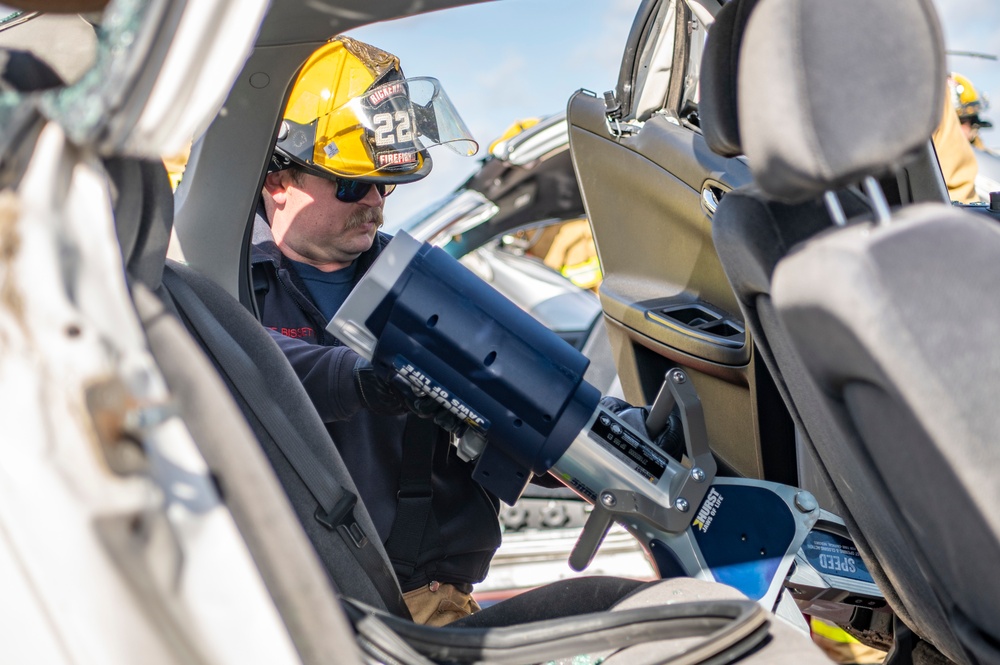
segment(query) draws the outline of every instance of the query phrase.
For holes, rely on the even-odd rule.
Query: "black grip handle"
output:
[[[586,569],[592,561],[599,547],[609,531],[613,521],[613,514],[602,506],[599,501],[595,505],[569,557],[569,565],[575,572],[580,572]]]

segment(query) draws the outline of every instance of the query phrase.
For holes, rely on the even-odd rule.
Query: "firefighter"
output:
[[[291,92],[264,183],[254,230],[252,260],[254,287],[262,322],[270,330],[301,379],[357,485],[389,555],[415,622],[440,626],[478,610],[471,586],[483,580],[500,539],[497,499],[472,480],[470,467],[451,451],[451,437],[458,421],[432,400],[389,385],[376,376],[370,364],[326,331],[325,326],[391,238],[380,231],[384,200],[396,186],[426,177],[433,165],[427,148],[446,143],[462,154],[473,155],[478,148],[436,79],[406,79],[396,56],[346,36],[339,36],[318,49],[304,65]]]
[[[992,123],[981,117],[980,113],[988,109],[988,102],[984,96],[980,94],[968,78],[958,73],[951,73],[949,79],[949,88],[952,103],[959,120],[962,132],[968,142],[975,148],[982,150],[986,148],[979,134],[981,129],[987,129],[992,127]]]

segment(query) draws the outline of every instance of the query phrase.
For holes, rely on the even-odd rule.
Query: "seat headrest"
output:
[[[719,10],[710,29],[703,50],[700,77],[699,119],[703,135],[711,151],[726,157],[734,157],[743,153],[740,137],[737,109],[737,78],[740,49],[745,29],[751,13],[758,0],[731,0]]]
[[[740,137],[755,180],[766,195],[793,204],[860,181],[864,176],[884,174],[922,148],[941,120],[947,74],[941,29],[931,0],[761,0],[749,19],[740,56],[738,83],[738,106]]]

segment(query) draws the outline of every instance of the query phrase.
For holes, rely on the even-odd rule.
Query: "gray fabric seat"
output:
[[[996,662],[997,654],[989,644],[998,637],[998,593],[988,571],[998,559],[996,519],[985,506],[996,506],[996,483],[990,484],[989,436],[997,431],[996,409],[985,404],[993,396],[992,350],[983,335],[1000,325],[991,308],[985,318],[972,312],[996,280],[1000,237],[989,221],[974,219],[945,205],[921,204],[890,213],[876,181],[920,152],[940,118],[945,71],[940,29],[931,3],[924,0],[830,3],[801,0],[770,0],[757,6],[746,28],[738,70],[738,132],[758,188],[757,202],[778,207],[821,202],[824,193],[862,184],[880,222],[864,221],[815,233],[808,215],[802,217],[800,243],[787,253],[780,243],[775,260],[729,258],[734,284],[753,308],[793,406],[840,501],[867,563],[873,564],[892,608],[916,634],[955,662]],[[727,207],[729,234],[747,208],[726,195],[715,218]],[[907,101],[905,110],[870,105],[870,89]],[[977,319],[978,331],[954,323],[964,315]],[[767,265],[775,265],[767,303]],[[794,215],[776,229],[797,227]],[[966,514],[975,527],[954,517]],[[716,234],[725,245],[726,230]]]
[[[816,461],[812,444],[786,385],[785,372],[794,373],[798,368],[787,362],[777,362],[775,354],[786,358],[784,334],[777,325],[770,298],[771,279],[775,265],[796,244],[832,226],[833,222],[822,200],[788,204],[769,199],[753,183],[724,195],[725,203],[717,209],[712,222],[714,246],[739,303],[756,353],[761,357],[769,371],[796,427],[799,484],[813,493],[824,508],[842,513],[842,506],[825,473]],[[737,78],[740,48],[747,22],[758,0],[731,0],[718,13],[706,41],[702,59],[699,113],[703,135],[712,151],[729,158],[743,155],[737,111]],[[837,193],[846,215],[853,218],[868,213],[868,206],[855,191],[847,189]]]
[[[162,289],[162,277],[174,202],[163,164],[125,159],[106,162],[111,181],[117,231],[137,313],[147,336],[148,345],[176,401],[176,405],[212,473],[296,647],[304,663],[357,662],[343,644],[353,639],[352,630],[337,601],[333,584],[295,516],[295,510],[250,427],[214,367],[168,305]],[[375,590],[358,590],[373,595]]]
[[[920,631],[923,623],[940,624],[945,617],[928,585],[913,581],[897,591],[901,579],[920,579],[918,569],[910,562],[903,562],[903,568],[887,572],[882,565],[883,558],[898,559],[904,539],[893,526],[879,526],[884,507],[880,506],[877,489],[879,480],[871,474],[869,461],[844,444],[845,438],[823,415],[818,394],[784,327],[779,322],[771,296],[773,272],[780,261],[802,242],[836,226],[821,196],[790,202],[778,200],[754,184],[726,193],[713,216],[713,239],[717,253],[742,310],[755,350],[766,364],[797,428],[800,484],[815,494],[825,507],[844,519],[873,576],[901,620]],[[719,11],[706,42],[702,63],[700,112],[703,133],[713,152],[732,157],[744,154],[737,106],[740,56],[744,32],[757,0],[732,0]],[[846,216],[855,221],[867,215],[870,207],[858,191],[846,187],[837,194]],[[866,534],[878,528],[885,533],[876,545],[869,544]],[[908,608],[916,603],[925,606],[918,617],[911,616]],[[879,638],[868,635],[868,642],[879,644]]]
[[[922,592],[902,597],[920,635],[959,662],[999,662],[1000,596],[995,569],[1000,560],[1000,490],[995,475],[998,464],[996,386],[1000,372],[990,330],[1000,330],[996,309],[982,306],[991,299],[1000,274],[1000,227],[959,211],[920,207],[897,214],[889,227],[858,228],[809,244],[782,264],[775,276],[775,300],[781,321],[786,325],[822,398],[820,408],[847,440],[846,446],[868,466],[868,491],[874,490],[877,528],[892,522],[898,530],[871,533],[868,540],[885,553],[883,563],[897,579],[897,588]],[[830,290],[830,279],[851,289]],[[928,587],[939,603],[927,603]]]

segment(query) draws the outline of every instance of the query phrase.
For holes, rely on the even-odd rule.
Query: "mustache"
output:
[[[380,228],[384,223],[382,208],[364,208],[353,211],[345,223],[345,229],[349,231],[369,223],[374,223],[376,229]]]

